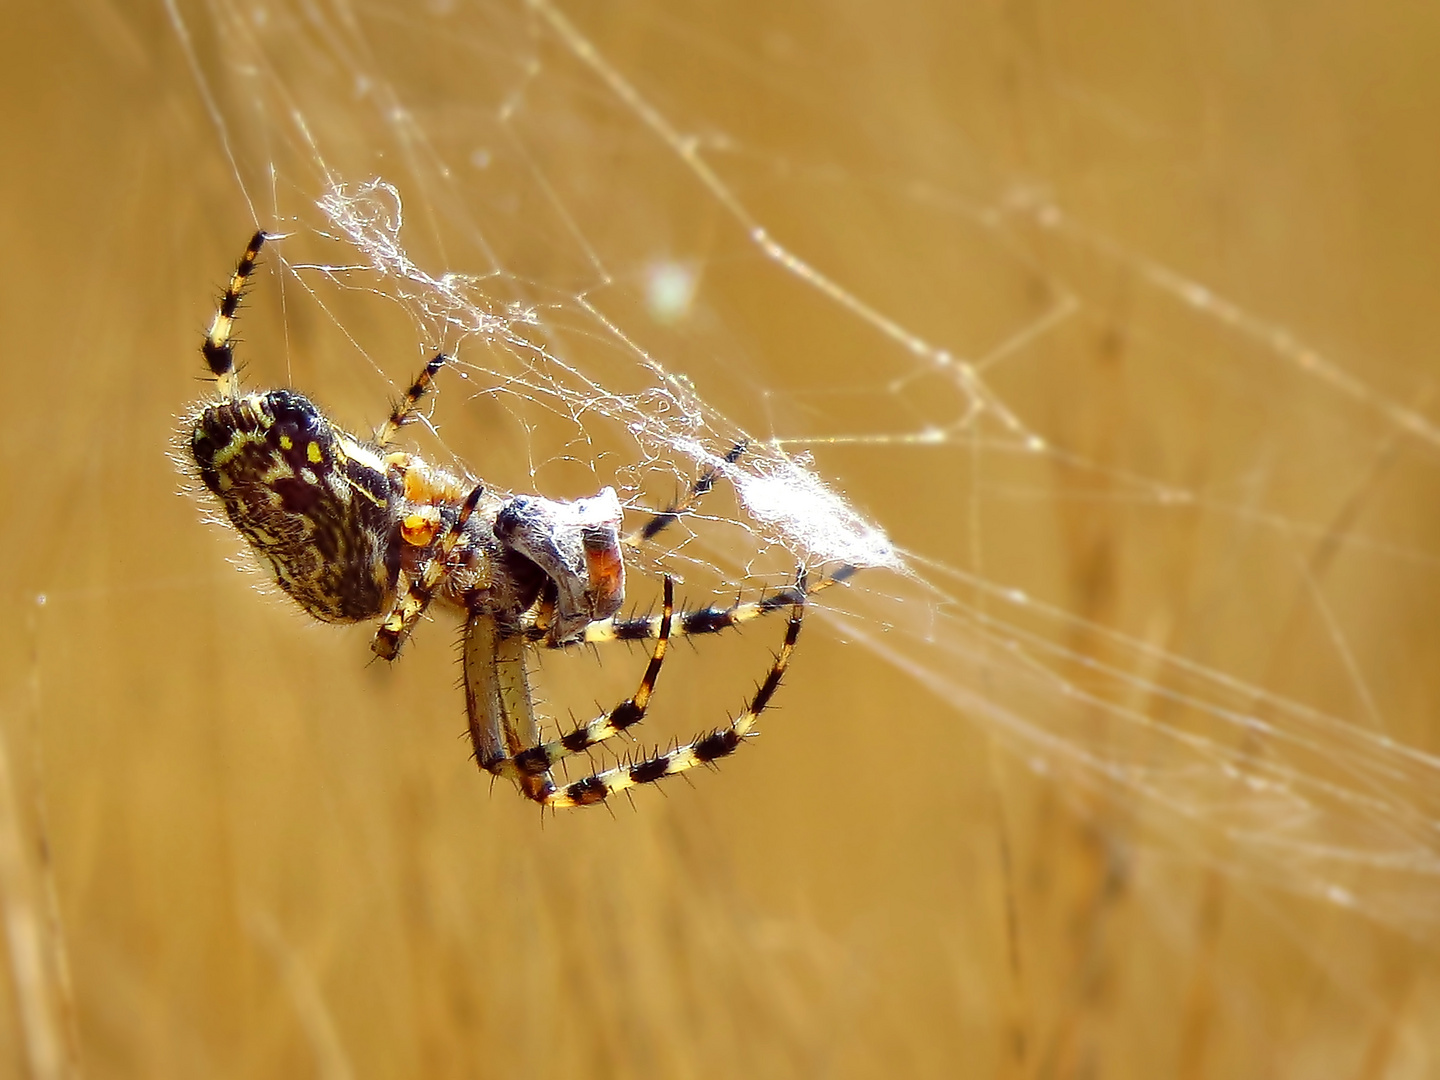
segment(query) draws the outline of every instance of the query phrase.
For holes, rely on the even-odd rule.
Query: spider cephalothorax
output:
[[[761,601],[674,613],[672,582],[665,578],[662,615],[617,620],[625,589],[624,549],[651,539],[712,486],[723,466],[735,463],[742,446],[700,476],[688,497],[622,539],[622,509],[613,488],[573,502],[491,491],[390,445],[447,358],[435,356],[371,440],[360,439],[335,425],[307,397],[288,389],[240,394],[230,339],[241,294],[267,236],[256,232],[231,279],[201,350],[216,380],[216,398],[201,405],[188,423],[188,446],[197,474],[279,585],[313,617],[330,623],[381,619],[371,647],[383,659],[393,659],[432,603],[456,609],[464,617],[463,664],[470,735],[478,763],[493,774],[510,777],[533,800],[559,807],[593,804],[637,784],[649,783],[728,755],[738,747],[778,686],[799,633],[805,598],[804,580]],[[742,713],[720,729],[679,747],[560,786],[550,772],[562,759],[625,732],[644,717],[671,635],[716,632],[783,608],[791,611],[786,637],[769,673]],[[524,649],[613,640],[651,640],[652,657],[634,697],[553,742],[542,741],[528,686]],[[848,566],[825,583],[849,576]]]

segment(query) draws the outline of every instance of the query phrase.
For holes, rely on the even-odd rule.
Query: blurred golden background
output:
[[[8,11],[1,177],[0,352],[8,377],[0,714],[0,1071],[15,1076],[557,1076],[1419,1077],[1440,1075],[1440,820],[1436,398],[1440,216],[1435,212],[1440,14],[1416,5],[972,3],[787,7],[746,3],[141,4],[85,1]],[[368,629],[315,626],[236,567],[239,543],[202,519],[167,454],[181,419],[206,392],[197,346],[229,269],[255,226],[281,231],[250,291],[239,335],[248,386],[294,383],[354,430],[375,424],[433,347],[459,348],[416,444],[503,487],[573,497],[616,482],[635,507],[659,505],[694,471],[685,454],[644,442],[600,392],[644,396],[663,367],[704,401],[707,448],[747,432],[762,463],[796,453],[895,542],[910,572],[874,568],[819,598],[764,733],[722,768],[611,808],[544,817],[467,762],[452,627],[438,617],[391,670],[370,662]],[[691,604],[781,583],[795,558],[720,488],[676,544],[631,570],[632,603],[653,605],[662,568],[683,574]],[[400,194],[405,252],[427,275],[464,274],[469,298],[493,314],[534,311],[518,345],[468,333],[414,280],[376,275],[315,202],[380,178]],[[674,651],[641,740],[661,744],[720,723],[742,703],[784,631],[778,623]],[[643,652],[541,657],[537,678],[551,715],[584,717],[632,692]],[[563,394],[521,362],[532,343],[568,367]]]

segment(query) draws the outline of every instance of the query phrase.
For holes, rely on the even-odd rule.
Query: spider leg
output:
[[[724,631],[803,602],[809,597],[831,586],[847,580],[860,569],[852,564],[844,564],[815,585],[807,587],[797,583],[760,600],[739,603],[726,607],[707,607],[678,612],[667,634],[673,637],[693,636]],[[590,623],[580,636],[567,642],[556,642],[549,638],[542,627],[526,627],[525,634],[534,646],[550,648],[579,644],[599,644],[617,641],[635,641],[654,640],[660,636],[665,616],[616,617]]]
[[[484,766],[496,775],[503,775],[522,783],[528,778],[546,777],[555,764],[566,757],[584,751],[625,732],[643,719],[665,657],[673,608],[673,580],[667,576],[664,580],[664,594],[662,622],[650,660],[634,695],[608,712],[573,730],[560,739],[537,745],[532,744],[509,758],[488,763]],[[552,784],[542,795],[547,800],[555,789]],[[526,794],[534,797],[527,788]]]
[[[426,561],[420,574],[412,579],[402,575],[403,587],[397,587],[395,599],[376,632],[372,642],[372,651],[382,659],[393,660],[434,597],[435,591],[445,577],[453,552],[463,543],[465,526],[484,492],[484,485],[477,484],[471,491],[455,520],[441,535],[436,544],[435,554]]]
[[[745,710],[728,724],[678,747],[637,762],[621,765],[548,792],[542,801],[553,807],[564,808],[591,805],[605,801],[613,794],[682,773],[701,765],[708,765],[735,752],[748,735],[780,684],[799,635],[803,618],[804,586],[798,586],[785,638],[770,670]]]
[[[712,489],[722,473],[722,466],[712,465],[707,467],[692,485],[690,491],[682,498],[677,500],[664,510],[649,517],[645,523],[622,539],[621,543],[628,548],[639,548],[678,520],[680,516],[691,508]],[[723,464],[733,464],[741,457],[748,446],[748,442],[741,440],[724,457]]]
[[[438,371],[450,359],[443,353],[438,353],[428,363],[405,394],[403,399],[393,410],[389,418],[375,433],[374,441],[377,446],[383,449],[391,442],[404,424],[410,419],[419,400],[430,388]]]
[[[238,383],[234,368],[233,347],[230,340],[245,283],[254,270],[259,253],[268,236],[263,231],[257,231],[252,237],[228,283],[202,346],[202,353],[217,382],[217,390],[222,397],[233,399],[238,398]]]
[[[481,767],[497,775],[507,775],[518,782],[525,796],[541,802],[556,787],[544,769],[534,773],[509,772],[503,767],[518,754],[539,744],[539,725],[535,715],[524,659],[524,640],[518,635],[504,633],[492,615],[474,614],[467,620],[464,632],[462,658],[469,730],[475,758]]]

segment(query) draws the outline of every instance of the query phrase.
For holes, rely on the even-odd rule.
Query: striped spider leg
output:
[[[722,474],[723,466],[734,464],[744,453],[748,446],[748,440],[742,440],[734,445],[723,459],[723,465],[711,465],[706,467],[692,485],[686,496],[671,503],[665,510],[652,514],[642,526],[625,537],[622,543],[631,548],[638,548],[650,541],[675,522],[709,492]]]
[[[726,724],[683,744],[636,761],[625,762],[548,792],[545,804],[559,808],[593,805],[636,786],[655,782],[717,761],[734,753],[748,736],[752,735],[759,716],[768,706],[785,673],[802,627],[806,594],[803,572],[794,587],[783,592],[791,610],[784,639],[769,671],[744,709]],[[613,718],[617,712],[632,724],[633,702],[627,702],[614,712],[570,733],[557,743],[547,744],[535,758],[534,765],[553,765],[563,754],[550,757],[544,752],[560,749],[567,753],[596,744],[626,730]],[[670,579],[666,578],[666,605],[655,623],[652,635],[656,643],[647,677],[653,687],[652,671],[656,676],[669,638],[679,624],[673,622]]]
[[[807,585],[803,574],[798,577],[796,584],[777,591],[759,600],[739,602],[725,607],[710,606],[680,611],[665,636],[688,637],[725,631],[785,609],[805,604],[809,598],[829,587],[845,582],[860,569],[852,564],[842,564],[814,585]],[[615,617],[590,623],[579,638],[558,644],[561,648],[579,644],[597,645],[618,641],[636,642],[653,640],[659,637],[664,627],[664,616]],[[543,628],[527,626],[526,635],[538,646],[553,648],[558,645],[548,640]]]
[[[464,678],[470,722],[470,735],[478,764],[494,775],[512,779],[528,797],[548,805],[559,805],[557,789],[550,777],[550,769],[566,756],[585,751],[639,723],[644,717],[665,657],[673,605],[673,581],[665,576],[662,623],[649,661],[636,693],[615,708],[557,740],[541,743],[524,666],[523,635],[501,633],[492,616],[472,616],[466,627],[463,652]]]

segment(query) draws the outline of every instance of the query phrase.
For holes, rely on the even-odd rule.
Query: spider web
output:
[[[355,383],[342,419],[403,385],[433,349],[456,356],[427,414],[437,452],[505,487],[573,498],[613,483],[633,514],[661,504],[710,465],[728,480],[651,563],[711,589],[745,592],[785,583],[796,565],[865,567],[849,588],[828,590],[814,619],[902,671],[917,690],[916,709],[951,709],[947,723],[980,723],[1074,799],[1121,797],[1147,839],[1166,850],[1433,938],[1440,862],[1440,769],[1393,659],[1415,655],[1371,630],[1377,611],[1421,609],[1437,586],[1432,530],[1388,489],[1399,472],[1432,489],[1440,430],[1423,413],[1423,383],[1318,349],[1266,309],[1261,287],[1234,301],[1183,269],[1185,248],[1126,240],[1117,190],[1096,201],[1035,163],[1001,164],[993,117],[888,115],[808,69],[804,27],[775,25],[756,52],[655,11],[638,43],[542,0],[424,8],[217,5],[168,10],[257,224],[284,237],[268,251],[282,295],[292,379],[303,387]],[[1112,139],[1144,146],[1158,124],[1069,87],[1048,92]],[[638,52],[659,40],[673,59],[642,81],[629,75]],[[895,281],[869,271],[866,253],[880,243],[910,268]],[[729,82],[758,112],[699,91],[706,82]],[[1200,419],[1174,427],[1165,417],[1188,408]],[[732,466],[722,456],[743,439],[749,450]],[[751,321],[764,308],[778,330]]]

